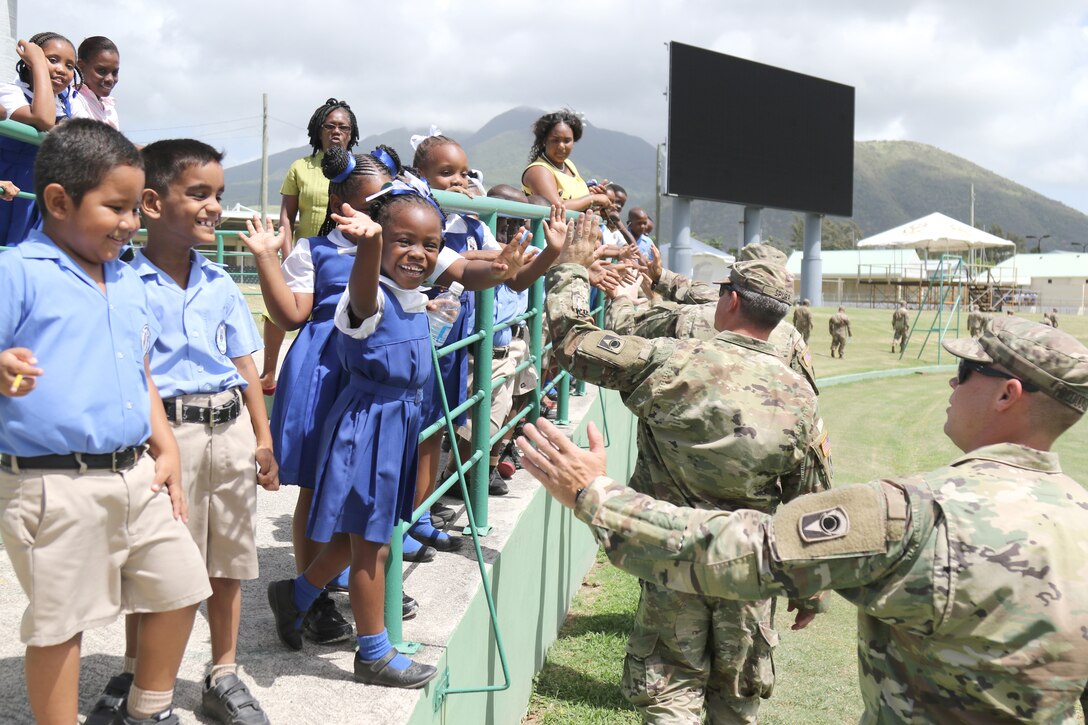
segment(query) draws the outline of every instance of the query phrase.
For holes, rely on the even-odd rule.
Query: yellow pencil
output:
[[[23,374],[16,374],[10,389],[10,393],[14,394],[17,393],[20,387],[23,380]]]

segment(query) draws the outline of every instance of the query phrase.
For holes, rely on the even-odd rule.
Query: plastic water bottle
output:
[[[461,310],[460,296],[463,291],[463,285],[457,282],[453,282],[447,291],[440,294],[431,302],[427,313],[429,320],[430,332],[436,346],[441,346],[445,341]]]

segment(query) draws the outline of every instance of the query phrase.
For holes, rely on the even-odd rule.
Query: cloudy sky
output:
[[[404,125],[475,128],[502,111],[521,105],[549,108],[565,105],[583,111],[591,123],[637,135],[653,143],[666,140],[667,41],[675,40],[855,86],[857,139],[919,140],[953,153],[1088,213],[1088,6],[1082,0],[808,1],[802,0],[597,0],[593,2],[357,2],[334,0],[303,4],[297,1],[156,3],[143,0],[21,0],[16,27],[21,38],[48,28],[76,41],[90,35],[109,35],[122,50],[121,82],[116,92],[123,128],[138,142],[189,134],[228,150],[228,162],[238,163],[259,156],[261,94],[269,93],[272,151],[305,144],[308,115],[330,95],[350,101],[365,135]]]

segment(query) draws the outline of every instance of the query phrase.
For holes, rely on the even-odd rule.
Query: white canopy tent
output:
[[[856,245],[860,248],[911,248],[940,253],[991,248],[1014,247],[1014,242],[1006,240],[939,213],[935,212],[929,215],[859,241]]]

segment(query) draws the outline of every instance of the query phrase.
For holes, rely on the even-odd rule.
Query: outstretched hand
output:
[[[568,226],[566,243],[557,261],[558,264],[575,263],[587,268],[593,263],[595,250],[597,245],[594,235],[599,236],[599,216],[590,211],[581,215],[573,224],[573,233]]]
[[[344,203],[341,207],[341,213],[331,213],[331,219],[337,224],[337,228],[345,238],[356,245],[381,239],[382,229],[380,225],[374,221],[366,213],[354,209],[350,204]]]
[[[588,275],[590,284],[605,291],[608,296],[613,299],[615,290],[623,281],[623,274],[626,268],[622,265],[611,264],[606,259],[598,259],[593,262],[588,269]]]
[[[562,205],[552,205],[550,216],[543,223],[545,241],[548,248],[559,253],[563,249],[568,235],[568,228],[573,224],[567,221],[565,209]]]
[[[578,491],[588,486],[595,478],[606,474],[606,453],[603,436],[592,422],[587,427],[589,450],[582,449],[569,440],[561,430],[544,418],[539,418],[535,424],[526,424],[523,428],[523,435],[517,439],[523,466],[532,476],[538,480],[559,503],[570,508],[574,508]]]
[[[535,252],[530,252],[533,234],[521,226],[512,241],[505,245],[498,257],[492,263],[492,273],[498,280],[507,280],[515,276],[532,257]]]
[[[256,257],[270,256],[276,256],[286,240],[290,238],[290,233],[285,227],[281,226],[279,232],[275,232],[273,223],[271,219],[266,219],[263,223],[256,213],[250,220],[246,220],[246,226],[247,232],[240,232],[239,237],[252,254]]]

